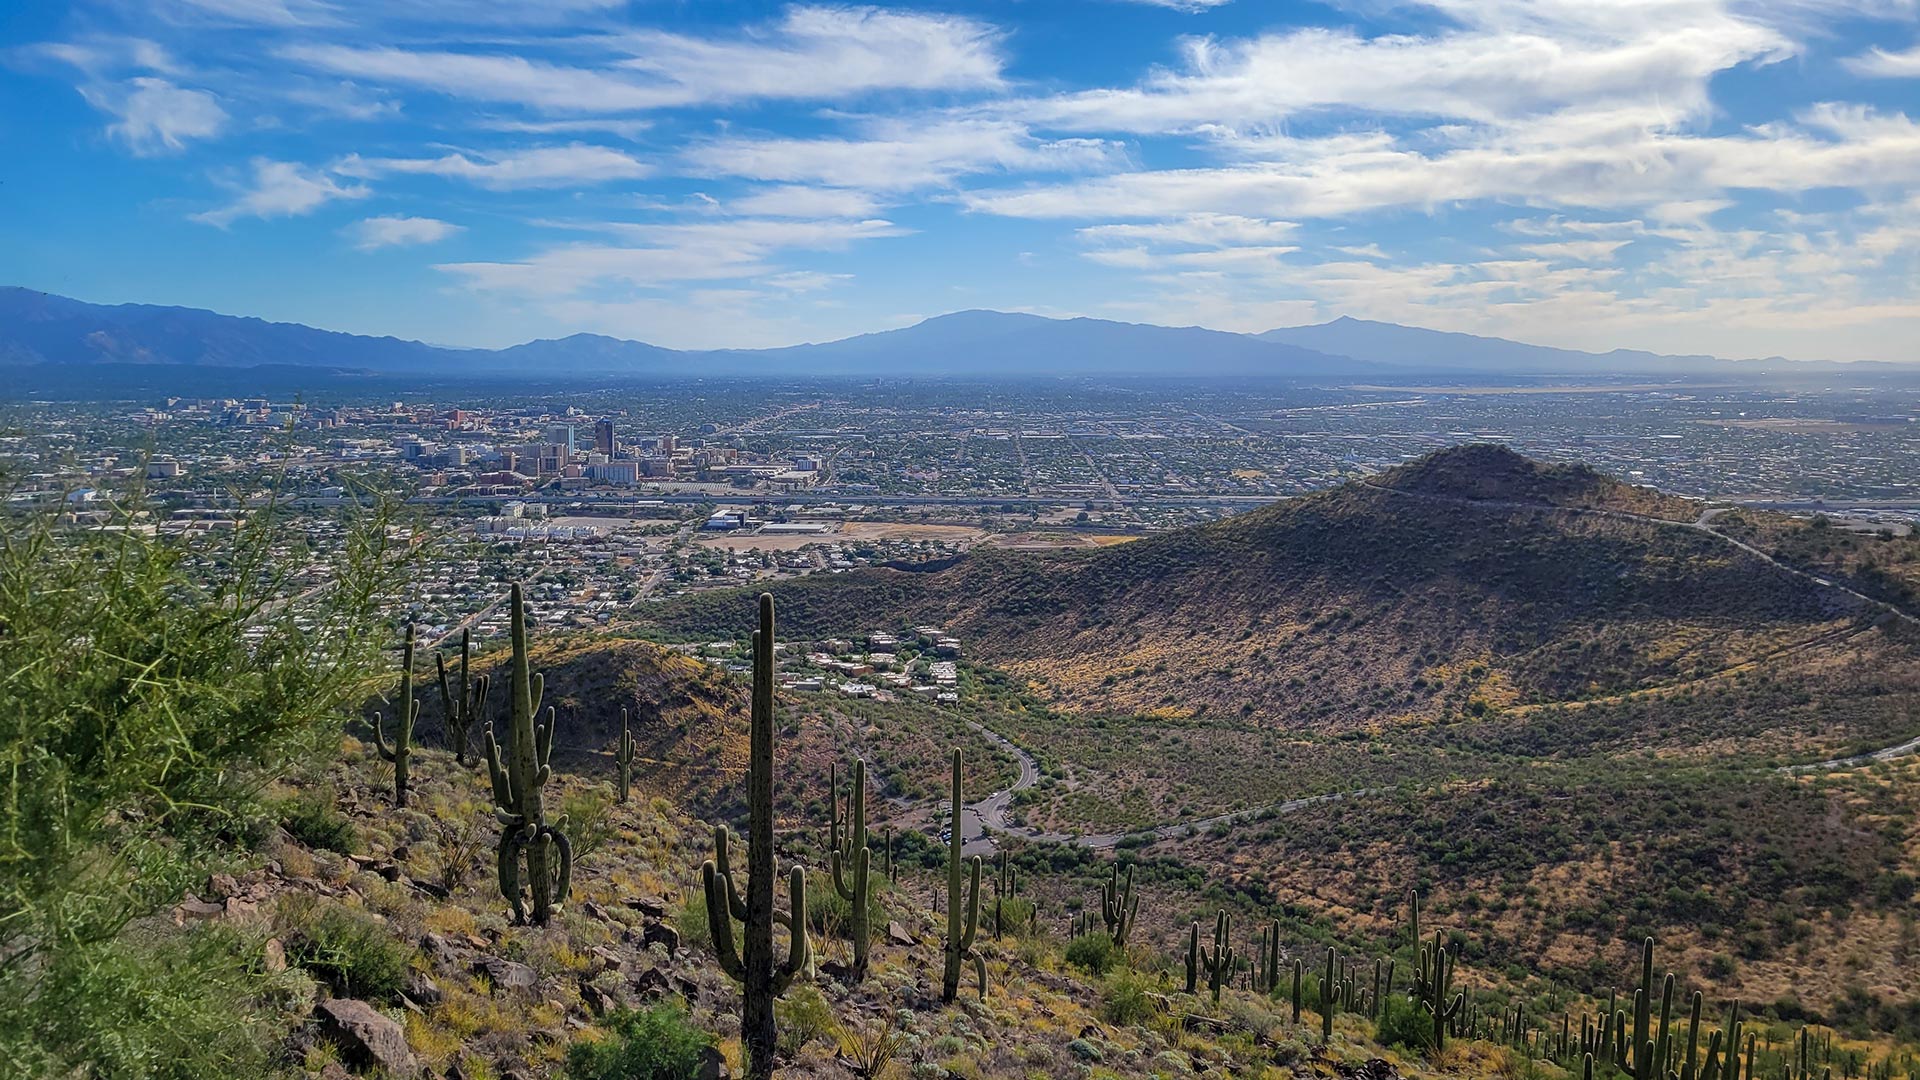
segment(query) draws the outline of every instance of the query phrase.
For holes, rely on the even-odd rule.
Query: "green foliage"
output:
[[[359,850],[359,840],[356,828],[349,819],[338,811],[335,804],[337,795],[330,785],[308,789],[278,803],[276,807],[280,825],[294,839],[310,848],[327,850],[342,854],[353,854]]]
[[[811,985],[802,985],[791,990],[774,1005],[779,1031],[779,1045],[783,1055],[792,1056],[813,1041],[825,1038],[834,1032],[836,1023],[832,1008],[818,989]]]
[[[1153,988],[1146,976],[1130,969],[1122,969],[1113,973],[1107,980],[1102,994],[1101,1015],[1107,1022],[1118,1025],[1139,1025],[1150,1021],[1158,1012],[1153,996]]]
[[[335,904],[324,909],[300,930],[288,948],[288,959],[330,985],[341,996],[385,1001],[392,999],[403,987],[411,951],[392,936],[387,927],[369,916]]]
[[[1400,995],[1388,995],[1377,1023],[1376,1038],[1383,1045],[1421,1051],[1429,1050],[1433,1041],[1433,1024],[1410,999]]]
[[[0,905],[0,1035],[9,1061],[84,1062],[168,1058],[202,1062],[193,1046],[229,1046],[223,1035],[257,1014],[244,998],[255,984],[232,955],[154,940],[136,950],[121,940],[130,924],[164,908],[200,881],[262,817],[260,793],[270,781],[336,746],[344,713],[370,691],[378,628],[371,612],[390,586],[400,559],[388,550],[385,513],[350,529],[344,556],[328,569],[333,585],[290,604],[280,600],[301,591],[281,575],[294,538],[265,507],[235,533],[154,539],[134,530],[64,529],[53,515],[9,516],[0,533]],[[346,833],[317,811],[303,816],[344,847]],[[143,1075],[139,1066],[105,1064],[94,1075]],[[172,1033],[158,1016],[178,1008]],[[143,512],[135,500],[118,525]]]
[[[611,1014],[604,1023],[609,1036],[597,1042],[577,1042],[569,1048],[564,1070],[568,1080],[696,1080],[706,1050],[714,1044],[713,1036],[695,1027],[678,1004],[666,1003],[641,1011],[624,1010]]]
[[[265,975],[260,965],[257,943],[223,926],[202,926],[183,934],[128,933],[119,939],[56,952],[36,984],[30,1010],[0,1009],[0,1071],[10,1076],[83,1076],[100,1080],[199,1080],[209,1076],[267,1076],[279,1015],[274,1002],[291,977]]]
[[[1068,963],[1096,976],[1103,976],[1122,960],[1123,951],[1113,943],[1112,938],[1103,931],[1083,934],[1073,939],[1066,947],[1064,957]]]
[[[576,789],[563,798],[561,804],[561,818],[567,823],[573,859],[576,864],[588,858],[614,836],[617,830],[612,819],[612,811],[615,801],[613,793],[602,783]]]

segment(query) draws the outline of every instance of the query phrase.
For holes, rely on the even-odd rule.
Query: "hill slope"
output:
[[[1543,465],[1496,447],[1463,447],[1438,453],[1377,477],[1214,523],[1092,552],[1049,555],[983,551],[930,574],[877,569],[776,587],[787,624],[799,635],[850,634],[873,628],[874,612],[899,612],[894,621],[943,623],[981,657],[1038,682],[1060,703],[1091,711],[1249,716],[1283,730],[1334,730],[1459,718],[1494,708],[1604,698],[1707,677],[1812,641],[1857,632],[1872,615],[1855,598],[1791,573],[1692,524],[1698,505],[1575,468]],[[668,603],[654,616],[668,632],[698,634],[725,629],[717,597]]]

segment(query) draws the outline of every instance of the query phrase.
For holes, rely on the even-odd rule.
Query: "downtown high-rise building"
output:
[[[594,425],[594,451],[611,457],[617,450],[613,419],[600,419]]]

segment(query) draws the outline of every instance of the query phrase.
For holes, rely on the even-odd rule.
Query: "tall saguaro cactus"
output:
[[[1198,923],[1195,921],[1190,923],[1189,935],[1185,959],[1185,993],[1192,994],[1196,992],[1200,965],[1199,958],[1200,953]]]
[[[629,799],[632,775],[632,768],[637,756],[637,746],[630,729],[629,709],[623,707],[621,711],[621,730],[615,754],[615,759],[618,766],[618,784],[619,802],[624,805]]]
[[[1133,868],[1129,864],[1123,881],[1118,864],[1112,868],[1109,881],[1102,886],[1102,917],[1108,934],[1114,945],[1124,947],[1133,926],[1138,907],[1139,899],[1133,893]]]
[[[470,679],[470,630],[464,628],[461,633],[459,672],[459,691],[456,695],[452,690],[444,655],[435,654],[439,686],[446,718],[446,734],[449,747],[455,752],[456,764],[464,766],[468,764],[467,754],[473,723],[483,712],[490,688],[490,678],[486,673]]]
[[[749,1080],[769,1080],[773,1076],[776,1035],[774,1002],[809,965],[810,949],[806,931],[805,869],[797,864],[790,869],[790,911],[780,912],[774,906],[773,794],[774,744],[774,661],[775,627],[773,597],[764,593],[759,597],[759,626],[753,638],[753,681],[748,782],[749,809],[747,878],[744,902],[728,861],[728,831],[725,824],[714,826],[715,856],[701,867],[709,929],[721,970],[742,985],[742,1042],[747,1054]],[[786,961],[775,962],[773,928],[778,923],[790,934]],[[735,951],[733,919],[742,921],[744,949]]]
[[[406,627],[400,688],[396,703],[396,728],[393,740],[389,743],[383,730],[384,722],[382,714],[376,712],[372,724],[377,750],[382,758],[393,763],[395,804],[403,808],[408,805],[409,770],[415,722],[419,715],[420,703],[413,693],[413,670],[415,647],[415,625],[410,621]]]
[[[950,821],[947,898],[948,924],[943,947],[942,1002],[952,1002],[957,996],[962,963],[970,959],[976,971],[979,995],[984,1000],[987,986],[984,960],[972,950],[978,925],[982,861],[978,855],[962,859],[964,845],[961,794],[962,755],[960,749],[954,747],[951,758]],[[971,878],[963,888],[963,869]]]
[[[1327,953],[1324,972],[1320,985],[1320,1008],[1322,1023],[1322,1045],[1330,1044],[1334,1018],[1344,997],[1350,1002],[1349,987],[1343,986],[1340,977],[1337,950],[1330,947]]]
[[[1432,1046],[1436,1052],[1443,1049],[1448,1024],[1459,1016],[1464,1006],[1464,992],[1448,998],[1454,972],[1454,958],[1447,950],[1442,931],[1436,930],[1430,943],[1421,945],[1415,984],[1417,1004],[1430,1014],[1433,1023]]]
[[[1263,932],[1261,953],[1258,959],[1260,989],[1269,994],[1276,992],[1280,984],[1280,927],[1278,919],[1271,919],[1268,925]]]
[[[509,693],[509,743],[504,756],[490,724],[485,735],[485,752],[495,804],[495,815],[502,827],[498,856],[499,883],[503,896],[511,903],[516,923],[528,920],[524,894],[531,894],[531,922],[539,926],[547,926],[554,908],[569,896],[572,864],[571,844],[562,830],[546,821],[542,790],[552,775],[549,763],[557,717],[550,707],[545,725],[534,721],[544,692],[544,676],[530,671],[524,602],[520,585],[513,585],[510,598],[511,658]]]
[[[872,899],[870,868],[872,857],[868,842],[864,760],[855,759],[851,787],[846,796],[846,829],[843,837],[841,828],[840,795],[830,766],[830,800],[833,804],[830,843],[830,871],[836,893],[852,905],[849,927],[854,953],[852,976],[855,982],[864,979],[868,969],[871,938],[869,910]]]
[[[1201,964],[1207,974],[1210,993],[1215,1005],[1219,1002],[1222,988],[1231,976],[1236,958],[1231,943],[1231,915],[1223,909],[1217,914],[1213,948],[1200,948]]]

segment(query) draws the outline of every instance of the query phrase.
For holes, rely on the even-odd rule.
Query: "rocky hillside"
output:
[[[1856,628],[1880,614],[1854,597],[1787,570],[1694,523],[1701,506],[1573,467],[1538,464],[1497,446],[1444,450],[1377,477],[1213,523],[1102,550],[1059,554],[982,552],[926,574],[882,569],[784,583],[775,589],[787,626],[807,636],[872,630],[877,611],[898,623],[937,622],[966,640],[977,656],[1033,681],[1057,702],[1082,711],[1246,716],[1280,730],[1320,731],[1432,723],[1502,708],[1609,698],[1707,678]],[[651,617],[662,634],[702,636],[736,623],[738,598],[719,593],[666,604]]]

